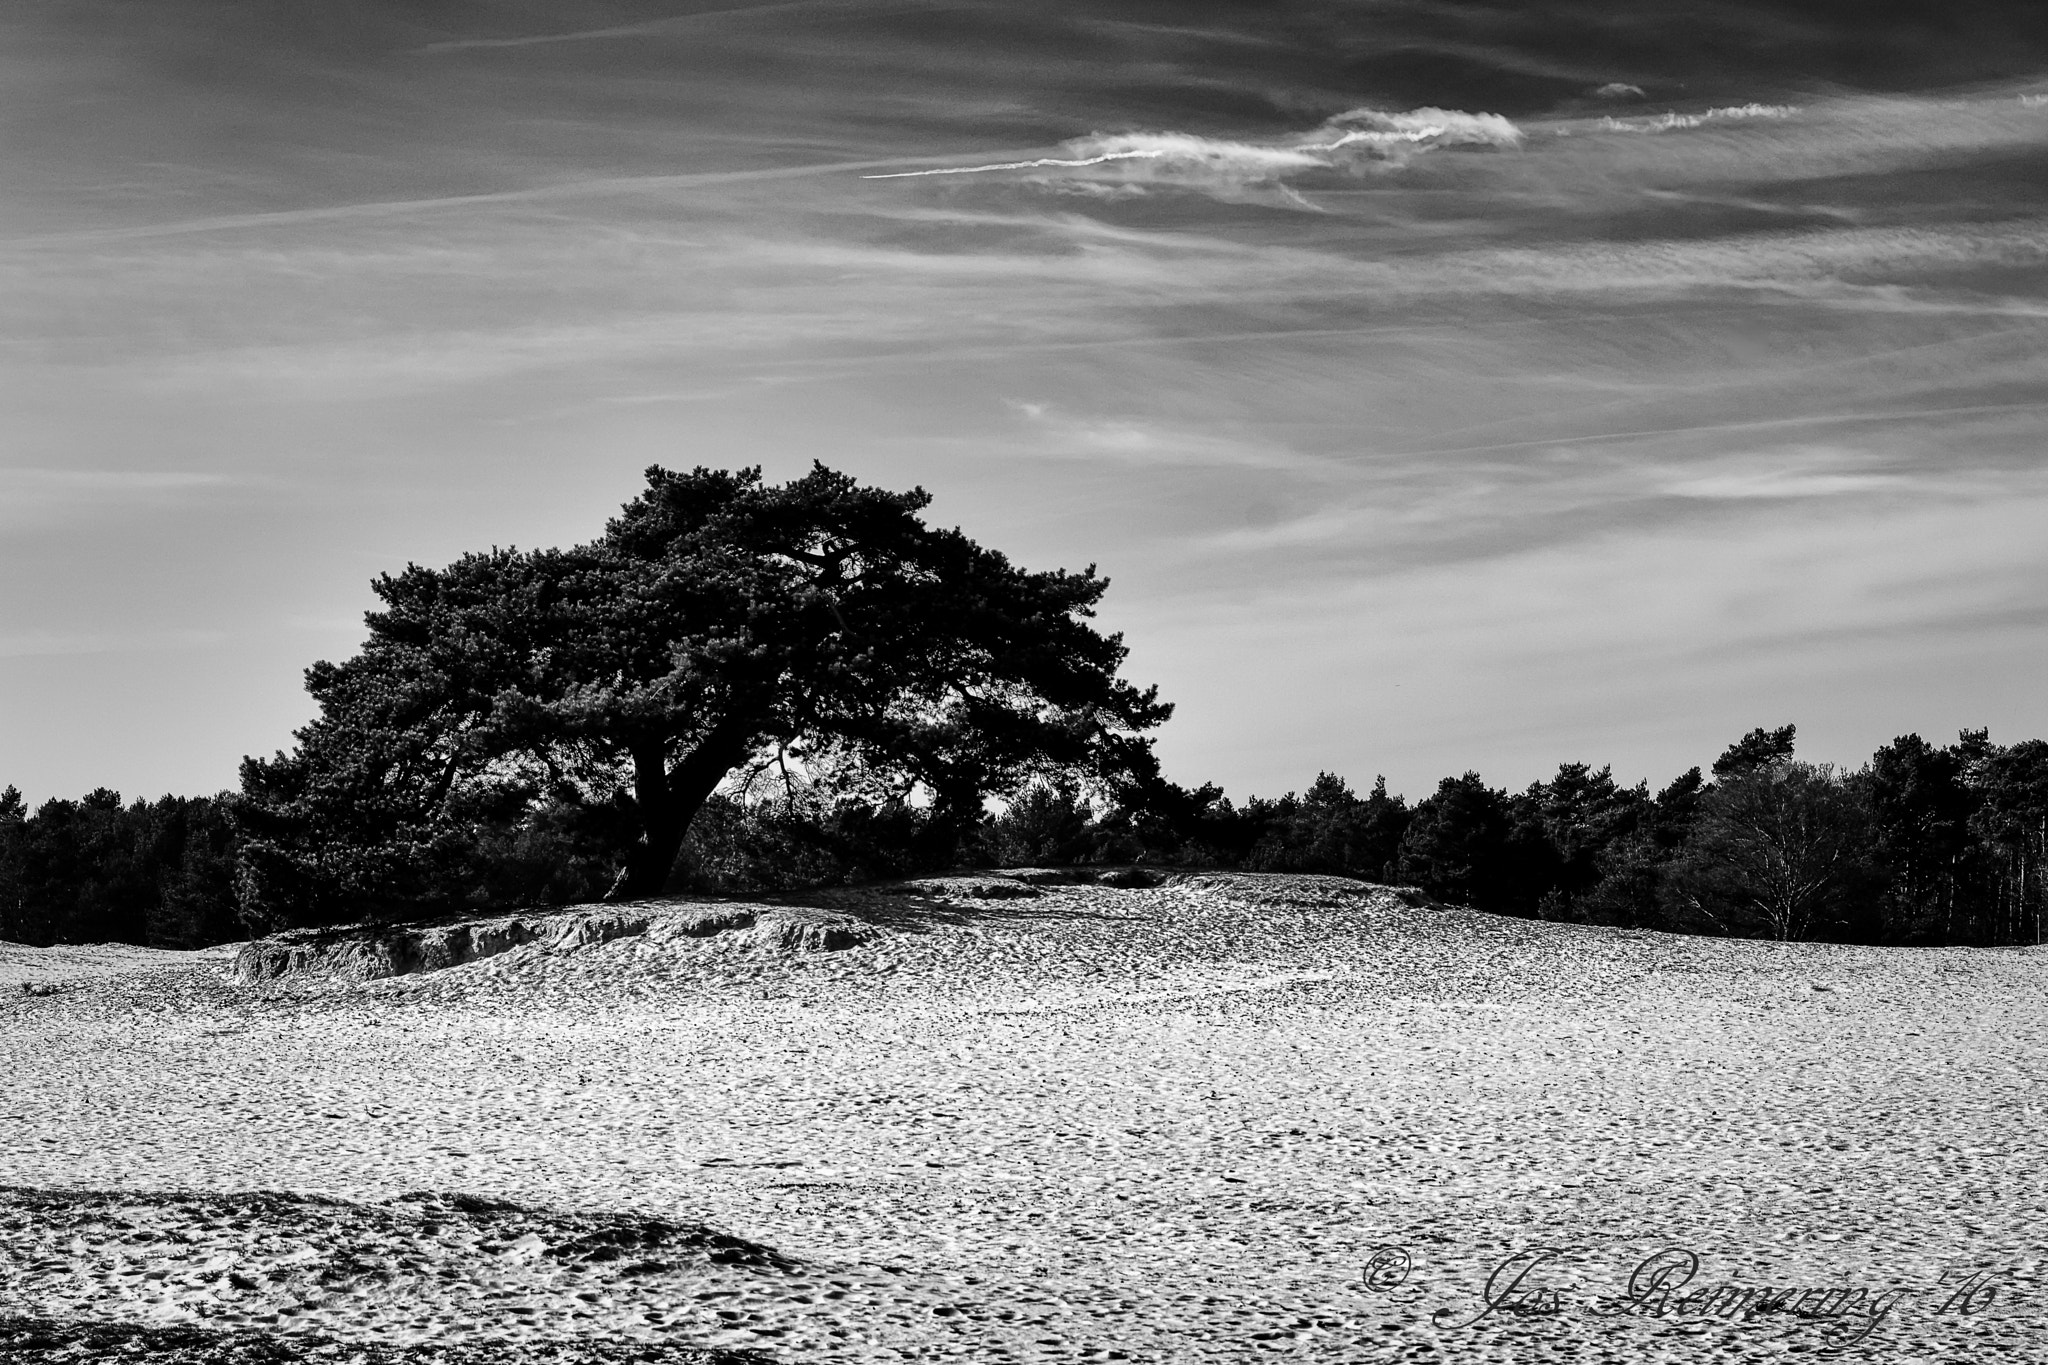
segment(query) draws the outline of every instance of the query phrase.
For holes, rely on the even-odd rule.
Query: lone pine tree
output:
[[[867,488],[821,465],[787,485],[764,484],[759,470],[647,471],[647,486],[593,542],[570,549],[471,553],[443,570],[413,566],[373,583],[383,609],[368,614],[369,642],[344,664],[315,663],[305,681],[320,710],[291,753],[244,761],[242,893],[250,919],[277,923],[476,900],[477,844],[548,809],[617,868],[609,894],[621,900],[660,893],[692,819],[729,774],[796,755],[850,774],[876,799],[919,803],[933,841],[951,841],[982,818],[984,801],[1042,777],[1157,774],[1146,731],[1168,718],[1171,707],[1117,676],[1127,650],[1089,620],[1108,585],[1094,570],[1027,572],[959,532],[924,525],[928,494]]]

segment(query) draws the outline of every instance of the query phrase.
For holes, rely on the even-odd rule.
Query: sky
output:
[[[301,671],[358,647],[374,575],[494,546],[588,541],[653,465],[758,466],[782,480],[821,460],[873,484],[930,490],[930,515],[1034,568],[1096,564],[1112,583],[1101,617],[1131,648],[1126,674],[1177,704],[1158,741],[1170,777],[1272,796],[1329,771],[1419,797],[1467,768],[1515,788],[1579,760],[1660,785],[1753,727],[1797,722],[1802,757],[1853,764],[1898,734],[2048,736],[2048,8],[1994,3],[1297,2],[392,0],[253,6],[237,0],[15,0],[0,10],[0,774],[34,801],[109,785],[131,796],[218,791],[312,716]]]

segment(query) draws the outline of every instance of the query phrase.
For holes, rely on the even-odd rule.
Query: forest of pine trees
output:
[[[0,790],[0,938],[31,944],[117,942],[186,949],[245,937],[235,909],[235,832],[221,798],[173,798],[124,805],[119,793],[102,788],[78,800],[53,799],[29,812],[17,788]]]

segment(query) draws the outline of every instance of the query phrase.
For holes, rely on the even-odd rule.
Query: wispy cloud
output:
[[[1639,119],[1603,118],[1597,126],[1605,131],[1658,133],[1698,128],[1717,122],[1735,122],[1761,119],[1780,120],[1793,118],[1801,112],[1797,106],[1750,103],[1745,105],[1713,108],[1697,113],[1669,112]]]
[[[1737,437],[1759,432],[1804,428],[1868,426],[1914,421],[1953,419],[2004,414],[2033,414],[2048,412],[2048,400],[1987,404],[1961,404],[1942,408],[1874,407],[1865,410],[1807,413],[1777,417],[1722,420],[1683,425],[1605,430],[1588,430],[1473,445],[1446,446],[1411,452],[1415,456],[1438,456],[1495,454],[1561,446],[1588,447],[1612,444],[1640,443],[1653,438],[1717,436]]]
[[[1803,448],[1763,455],[1714,460],[1712,467],[1681,472],[1662,483],[1662,491],[1673,497],[1711,501],[1731,501],[1834,498],[1875,493],[1892,493],[1917,486],[1924,490],[1927,482],[1901,473],[1858,468],[1858,453],[1835,448]]]
[[[1326,464],[1266,438],[1191,430],[1161,421],[1081,415],[1066,412],[1050,402],[1007,400],[1007,405],[1023,419],[1033,439],[1016,453],[1027,457],[1119,463],[1136,466],[1290,471],[1300,474],[1329,469]]]
[[[1159,186],[1222,194],[1278,184],[1315,171],[1354,176],[1405,163],[1414,155],[1433,148],[1468,146],[1512,148],[1522,145],[1522,132],[1499,115],[1426,108],[1397,113],[1361,107],[1335,116],[1313,131],[1269,141],[1234,140],[1176,132],[1097,133],[1062,144],[1063,155],[865,175],[872,180],[1020,173],[1025,180],[1098,182],[1106,180],[1128,187]]]

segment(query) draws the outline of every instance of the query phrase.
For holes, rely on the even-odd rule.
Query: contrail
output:
[[[400,200],[369,201],[224,215],[180,221],[0,239],[0,249],[66,246],[347,221],[388,219],[448,210],[710,187],[731,184],[829,176],[884,165],[899,165],[912,158],[890,157],[738,170],[604,178],[555,183],[517,189]]]

